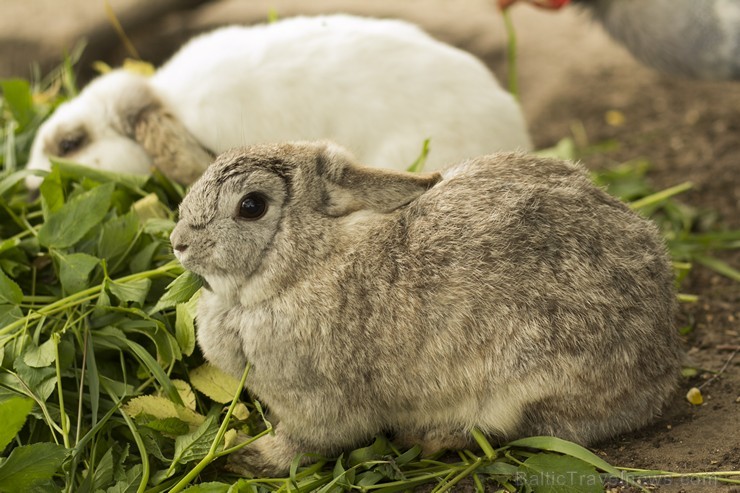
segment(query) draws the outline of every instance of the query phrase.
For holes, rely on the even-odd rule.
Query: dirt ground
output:
[[[619,148],[582,159],[590,169],[598,169],[636,158],[646,158],[653,166],[648,176],[657,189],[691,180],[695,187],[680,199],[691,206],[717,211],[722,225],[740,229],[740,83],[699,82],[666,77],[638,64],[593,25],[577,13],[543,14],[522,6],[514,15],[520,38],[520,75],[522,104],[537,148],[548,147],[570,134],[574,123],[582,126],[590,143],[615,140]],[[682,380],[677,394],[661,420],[646,429],[597,446],[594,450],[613,465],[681,472],[740,470],[740,353],[726,365],[740,339],[740,285],[697,266],[682,287],[682,292],[700,295],[700,302],[682,305],[677,327],[691,324],[695,328],[685,338],[689,364],[701,369],[696,377]],[[461,0],[453,5],[442,1],[376,2],[372,8],[369,3],[334,0],[307,3],[295,0],[240,2],[225,0],[182,15],[170,15],[157,22],[149,20],[144,32],[132,37],[141,47],[158,45],[163,53],[172,50],[159,44],[165,36],[179,40],[192,32],[227,21],[250,22],[263,19],[268,5],[284,17],[302,11],[358,11],[416,19],[436,37],[470,50],[485,60],[502,81],[505,74],[503,35],[495,30],[501,22],[487,0]],[[740,487],[723,486],[708,480],[675,481],[654,485],[658,492],[740,492]],[[703,384],[704,405],[694,407],[685,400],[686,390]],[[617,110],[625,116],[622,125],[607,124],[606,111]],[[720,256],[732,265],[740,268],[740,252]],[[709,382],[710,378],[724,367],[724,372]],[[126,30],[137,34],[134,25]]]

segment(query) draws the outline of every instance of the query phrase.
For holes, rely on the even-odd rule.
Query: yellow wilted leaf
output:
[[[151,395],[134,398],[124,406],[124,410],[130,415],[136,417],[142,414],[150,415],[158,419],[177,418],[192,426],[200,426],[206,418],[204,416],[182,406],[175,404],[167,398]]]
[[[237,430],[231,429],[226,432],[224,436],[224,444],[223,449],[227,449],[235,445],[236,445],[237,434]]]
[[[158,197],[154,192],[136,201],[132,206],[132,208],[138,217],[141,223],[147,222],[146,220],[154,218],[161,219],[165,219],[169,216],[167,207],[160,202]]]
[[[126,58],[123,63],[123,69],[129,72],[145,76],[149,76],[153,75],[156,69],[151,63],[139,60],[132,59],[130,58]]]
[[[194,393],[190,385],[186,382],[182,380],[177,379],[173,379],[172,382],[179,394],[183,402],[188,409],[195,411],[196,407],[196,398]]]
[[[190,381],[193,387],[210,398],[214,401],[223,404],[231,401],[239,386],[239,382],[230,375],[226,374],[217,368],[207,363],[190,371]]]
[[[249,411],[244,403],[239,402],[236,405],[232,414],[236,418],[242,421],[246,420],[249,416]]]
[[[93,69],[98,73],[100,74],[104,74],[108,73],[112,71],[112,67],[106,63],[102,61],[94,61],[92,64]]]
[[[32,92],[32,98],[33,104],[37,106],[42,106],[46,105],[51,104],[58,98],[61,88],[61,83],[57,78],[48,89],[44,91],[40,92]]]
[[[686,397],[689,402],[694,405],[701,405],[704,401],[703,397],[699,389],[693,386],[687,393]]]

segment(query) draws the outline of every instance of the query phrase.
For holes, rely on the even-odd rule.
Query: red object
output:
[[[559,9],[570,3],[570,0],[524,0],[524,1],[541,8],[552,9]],[[498,0],[499,9],[503,10],[508,8],[515,3],[521,0]]]

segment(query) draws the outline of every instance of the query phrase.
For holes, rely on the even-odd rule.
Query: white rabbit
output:
[[[62,156],[89,166],[122,172],[147,173],[152,164],[177,181],[191,184],[211,161],[212,155],[240,145],[302,139],[330,138],[346,146],[368,165],[405,169],[418,157],[424,140],[429,138],[431,151],[425,168],[433,170],[461,159],[499,150],[527,150],[532,147],[520,108],[510,94],[503,90],[484,64],[470,54],[440,42],[409,23],[396,20],[380,20],[344,15],[299,17],[251,27],[225,27],[192,39],[150,78],[118,70],[98,77],[75,99],[61,106],[39,131],[33,146],[28,168],[50,169],[49,156]],[[38,178],[32,177],[29,184],[38,183]]]
[[[640,427],[655,417],[674,390],[681,360],[680,342],[673,324],[676,305],[671,265],[658,228],[594,185],[579,165],[521,154],[496,154],[473,159],[439,173],[411,174],[359,166],[345,150],[324,142],[253,146],[224,153],[192,187],[180,206],[180,219],[171,236],[172,248],[184,267],[203,277],[206,283],[198,307],[198,342],[208,361],[237,376],[249,361],[252,365],[246,385],[279,419],[274,433],[231,456],[233,468],[259,474],[285,474],[297,453],[338,454],[361,444],[377,433],[391,431],[403,445],[421,444],[426,451],[467,446],[474,427],[500,440],[544,433],[588,444]]]

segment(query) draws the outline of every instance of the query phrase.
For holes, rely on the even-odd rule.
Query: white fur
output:
[[[377,20],[344,15],[300,17],[252,27],[225,27],[192,39],[147,81],[155,94],[201,145],[216,154],[234,146],[279,141],[330,138],[346,146],[366,164],[404,170],[417,158],[425,138],[431,138],[431,150],[425,169],[432,170],[462,159],[501,150],[527,150],[532,147],[519,106],[478,59],[467,53],[437,41],[413,25],[398,20]],[[125,78],[116,72],[96,78],[76,99],[62,106],[39,130],[28,168],[50,169],[43,141],[61,128],[82,124],[95,130],[90,144],[69,158],[87,165],[124,172],[145,173],[153,163],[134,140],[120,133],[118,108],[112,103],[125,91]]]
[[[57,132],[71,131],[83,124],[91,133],[89,142],[73,155],[75,161],[101,170],[144,174],[148,173],[152,163],[151,159],[139,144],[122,133],[120,120],[111,95],[126,90],[129,79],[116,72],[106,77],[100,77],[85,88],[78,98],[62,104],[40,128],[32,145],[31,156],[27,167],[31,169],[50,170],[49,156],[46,155],[44,147],[48,139]],[[29,188],[37,188],[43,179],[37,176],[29,176],[26,181]]]

